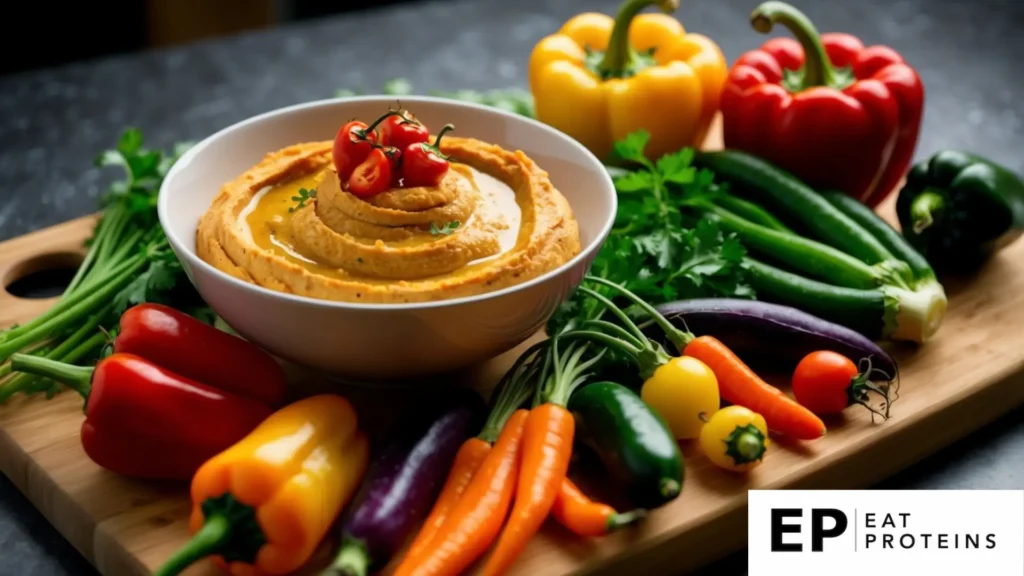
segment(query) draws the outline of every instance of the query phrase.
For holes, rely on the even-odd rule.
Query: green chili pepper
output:
[[[976,268],[994,254],[1018,238],[1024,231],[1024,181],[1006,168],[984,158],[958,151],[943,151],[914,166],[898,196],[897,213],[904,235],[929,261],[936,269],[948,272],[964,272]]]

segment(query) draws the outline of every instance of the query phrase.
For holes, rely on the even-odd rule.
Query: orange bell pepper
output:
[[[369,451],[367,437],[357,428],[357,414],[347,399],[334,395],[320,395],[298,401],[275,412],[245,438],[205,463],[194,476],[191,487],[193,506],[191,521],[192,539],[155,572],[155,576],[176,575],[203,557],[212,556],[233,576],[281,575],[291,573],[306,563],[327,531],[355,492],[367,467]]]
[[[542,39],[534,48],[529,62],[529,80],[538,119],[577,139],[602,160],[609,160],[615,142],[640,129],[645,130],[652,136],[644,151],[652,159],[688,146],[697,146],[702,143],[718,109],[720,96],[728,71],[725,58],[718,46],[706,36],[686,32],[680,22],[668,14],[678,8],[678,0],[626,0],[615,19],[603,14],[586,13],[575,16],[565,23],[558,33]],[[648,5],[656,5],[667,14],[638,14]]]

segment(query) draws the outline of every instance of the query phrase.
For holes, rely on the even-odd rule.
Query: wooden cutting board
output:
[[[745,545],[747,489],[759,488],[864,488],[932,453],[1024,402],[1024,284],[1024,242],[1019,242],[998,256],[969,282],[946,284],[950,299],[949,312],[935,340],[917,350],[908,347],[898,350],[902,385],[890,421],[873,423],[866,411],[850,409],[846,419],[827,421],[829,432],[822,440],[800,444],[774,443],[763,465],[746,478],[715,469],[690,445],[683,446],[687,465],[684,493],[637,528],[598,540],[578,539],[550,522],[528,547],[513,570],[518,575],[682,573]],[[106,576],[148,575],[188,538],[187,521],[189,509],[186,486],[133,481],[102,470],[86,457],[78,444],[83,405],[77,394],[65,393],[53,399],[16,399],[0,409],[0,469],[17,485],[59,531]],[[0,276],[4,286],[30,272],[75,260],[94,222],[85,217],[0,244]],[[386,430],[396,394],[364,389],[338,390],[354,400],[370,433]],[[33,318],[54,300],[20,300],[0,289],[0,327]],[[453,378],[487,391],[514,357],[515,351]],[[297,372],[295,378],[304,389],[321,389],[327,385]],[[188,572],[192,576],[217,574],[209,563],[202,563]],[[312,564],[323,563],[335,543],[331,537]],[[717,131],[708,144],[721,144]],[[882,210],[891,219],[891,203]],[[402,394],[412,403],[414,394]]]

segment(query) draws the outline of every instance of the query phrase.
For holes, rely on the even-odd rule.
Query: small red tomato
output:
[[[348,191],[361,198],[368,198],[385,191],[390,187],[392,175],[391,165],[384,151],[380,148],[374,148],[362,163],[355,168],[348,180]]]
[[[395,115],[387,117],[381,125],[380,132],[381,138],[379,143],[404,150],[413,144],[429,142],[430,137],[428,129],[407,111],[400,111]]]
[[[805,356],[796,367],[792,377],[792,390],[797,402],[819,415],[837,414],[854,404],[861,404],[873,412],[887,417],[890,401],[888,384],[880,386],[873,384],[869,379],[870,368],[862,374],[851,359],[832,351],[816,351]],[[881,404],[884,412],[869,405],[869,392],[877,393],[883,397]]]
[[[444,134],[455,128],[449,123],[439,133],[434,144],[420,143],[413,144],[407,147],[403,155],[402,177],[404,187],[435,186],[441,182],[449,168],[448,157],[440,151],[439,144]]]
[[[391,146],[382,146],[381,149],[384,153],[387,159],[393,174],[397,173],[399,170],[401,165],[402,153],[401,149]]]
[[[366,159],[377,140],[376,133],[368,128],[364,122],[353,120],[342,126],[335,139],[333,147],[333,160],[339,179],[343,182],[347,180],[351,174],[353,169]]]
[[[397,188],[401,186],[402,172],[402,161],[403,153],[401,149],[385,145],[382,149],[388,160],[391,171],[391,188]]]

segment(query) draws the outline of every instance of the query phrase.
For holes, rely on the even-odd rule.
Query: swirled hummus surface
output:
[[[200,222],[197,233],[197,252],[203,260],[242,280],[279,291],[323,299],[359,302],[422,302],[474,295],[521,283],[560,266],[580,252],[578,227],[567,200],[553,187],[546,173],[520,151],[511,152],[473,139],[449,137],[440,146],[453,162],[443,180],[435,187],[394,188],[365,200],[344,191],[331,163],[331,142],[300,144],[269,154],[257,165],[224,186]]]

